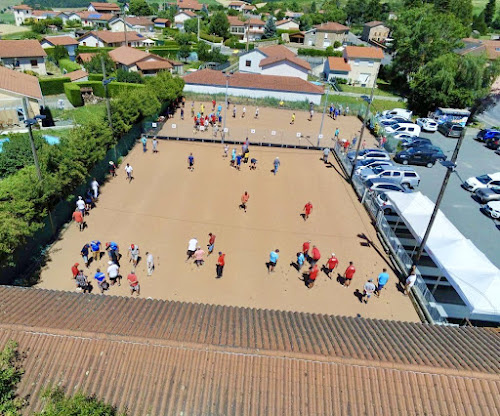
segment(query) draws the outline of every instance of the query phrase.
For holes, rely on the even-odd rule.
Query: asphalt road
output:
[[[500,222],[497,223],[480,211],[480,204],[473,199],[470,192],[464,190],[460,185],[467,178],[500,171],[500,156],[493,151],[487,148],[481,143],[473,140],[479,130],[469,128],[460,150],[457,162],[456,173],[451,174],[440,208],[450,221],[488,257],[490,261],[500,268]],[[447,169],[438,163],[434,167],[430,168],[418,166],[413,166],[421,177],[420,191],[435,203]],[[438,132],[433,133],[423,133],[419,136],[431,139],[434,145],[439,146],[450,159],[458,140],[454,138],[447,138]]]

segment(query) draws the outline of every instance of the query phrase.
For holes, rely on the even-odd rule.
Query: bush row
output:
[[[53,78],[39,79],[39,83],[41,88],[42,94],[45,96],[61,94],[65,92],[64,85],[71,82],[70,78],[66,77],[59,77],[57,78]]]
[[[91,87],[95,96],[101,97],[105,97],[105,89],[101,81],[89,81],[91,80],[75,83],[64,84],[64,91],[71,104],[76,107],[84,105],[80,92],[82,87]],[[122,82],[111,82],[108,86],[108,93],[110,98],[116,97],[120,91],[129,91],[144,88],[144,85],[140,84],[134,84]]]
[[[74,62],[69,59],[60,59],[58,63],[59,68],[62,70],[66,70],[66,72],[72,72],[81,69],[80,65],[78,63]]]

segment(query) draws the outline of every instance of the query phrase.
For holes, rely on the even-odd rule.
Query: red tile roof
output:
[[[257,49],[268,57],[260,61],[259,66],[262,67],[286,60],[309,71],[311,68],[309,63],[297,57],[298,56],[283,45],[273,45]]]
[[[17,5],[12,7],[12,9],[17,10],[31,10],[33,9],[29,6],[22,4],[21,5]]]
[[[79,80],[85,77],[88,77],[89,74],[86,71],[82,70],[75,70],[77,71],[73,71],[66,74],[64,75],[70,78],[72,82]]]
[[[181,10],[186,9],[190,9],[199,11],[202,10],[202,4],[201,4],[196,0],[177,0],[177,7]]]
[[[113,32],[106,30],[102,30],[98,31],[91,31],[79,38],[79,42],[88,36],[92,35],[101,40],[107,44],[111,44],[125,42],[125,32]],[[126,34],[127,42],[142,41],[146,40],[146,38],[138,35],[137,31],[127,31]]]
[[[92,59],[96,54],[97,53],[80,53],[79,52],[78,57],[82,62],[90,62]]]
[[[187,15],[191,17],[192,18],[197,16],[196,13],[195,13],[190,10],[181,10],[175,15],[178,15],[182,13]]]
[[[149,26],[153,24],[152,19],[148,17],[140,16],[132,16],[126,18],[126,22],[132,25],[147,26]]]
[[[60,386],[67,392],[79,390],[96,395],[121,409],[128,408],[130,414],[176,415],[180,414],[293,415],[496,415],[500,406],[500,389],[499,334],[482,328],[435,326],[402,322],[172,302],[112,296],[92,295],[2,286],[0,292],[0,345],[13,338],[18,344],[24,371],[18,390],[19,397],[29,396],[25,414],[33,414],[41,408],[41,393],[49,384]]]
[[[260,19],[256,18],[250,18],[247,23],[251,25],[262,26],[266,25],[265,24],[265,22]]]
[[[38,99],[42,99],[42,94],[39,83],[38,77],[26,74],[0,66],[0,90],[11,92],[32,98]]]
[[[364,25],[369,27],[373,27],[381,25],[384,25],[385,26],[383,22],[379,21],[371,21],[364,24]]]
[[[33,57],[46,57],[47,55],[45,51],[42,47],[38,41],[33,39],[34,40],[0,40],[0,58],[10,58]]]
[[[70,36],[45,36],[42,41],[44,40],[55,46],[61,46],[78,45],[78,41]]]
[[[343,32],[347,32],[349,31],[349,27],[348,27],[336,22],[327,22],[319,25],[315,25],[316,31],[321,32],[336,32],[334,33]]]
[[[90,11],[81,11],[83,12],[78,12],[76,13],[81,19],[93,21],[94,20],[109,21],[117,17],[116,16],[116,15],[109,13],[98,13]]]
[[[229,79],[229,86],[234,88],[257,89],[276,91],[296,92],[318,94],[324,94],[324,88],[301,79],[297,77],[280,76],[245,73],[236,72]],[[226,77],[222,72],[208,69],[204,69],[184,76],[184,80],[186,84],[221,86],[226,86]]]
[[[134,48],[126,46],[122,46],[110,51],[109,54],[110,58],[115,62],[128,66],[133,64],[140,60],[147,58],[150,54],[139,49]]]
[[[227,16],[228,21],[230,26],[244,26],[245,24],[245,22],[241,21],[238,16]]]
[[[372,47],[350,46],[347,46],[344,51],[348,58],[358,58],[377,59],[381,60],[384,56],[382,50],[383,49]]]
[[[330,70],[337,71],[342,71],[347,72],[351,70],[351,66],[347,63],[343,57],[328,57],[328,63]]]
[[[163,18],[156,18],[154,21],[154,23],[171,23],[169,19]]]
[[[169,62],[165,60],[161,60],[153,59],[155,60],[150,60],[137,62],[137,67],[141,70],[167,70],[173,68],[173,65]]]
[[[118,4],[114,3],[98,2],[91,2],[90,5],[92,5],[96,11],[105,11],[109,10],[113,11],[120,12],[120,8]]]

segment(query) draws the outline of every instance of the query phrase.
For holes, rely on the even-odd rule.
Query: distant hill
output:
[[[42,9],[61,8],[86,8],[91,0],[43,0],[45,1],[37,0],[24,0],[22,3],[27,5],[33,8],[37,9],[44,8]]]

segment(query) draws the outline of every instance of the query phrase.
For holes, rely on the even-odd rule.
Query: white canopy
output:
[[[468,239],[461,234],[458,230],[445,216],[442,212],[438,211],[433,227],[426,244],[426,251],[432,258],[435,263],[466,304],[473,314],[500,315],[500,270]],[[395,210],[404,221],[416,240],[420,243],[423,238],[435,205],[425,196],[419,192],[410,193],[392,192],[386,192],[387,196],[394,206]]]

